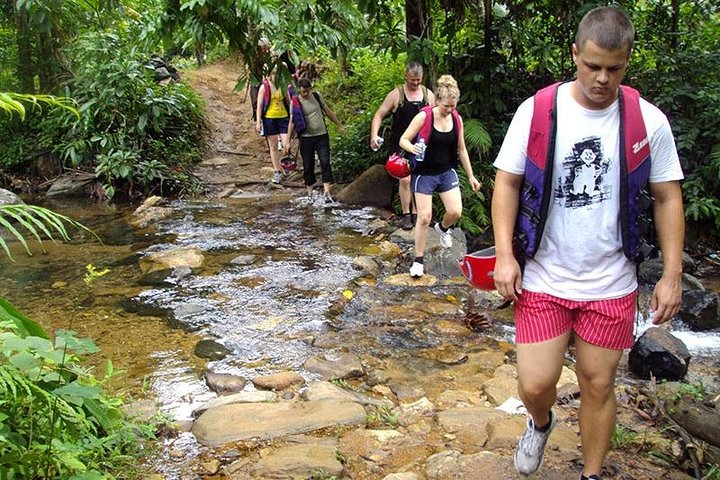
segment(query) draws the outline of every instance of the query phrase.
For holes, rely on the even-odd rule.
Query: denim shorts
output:
[[[262,123],[263,128],[262,133],[263,136],[268,136],[288,133],[289,117],[282,118],[263,118]]]
[[[431,195],[435,192],[441,193],[460,187],[458,175],[454,169],[451,169],[438,175],[414,174],[412,176],[412,192]]]

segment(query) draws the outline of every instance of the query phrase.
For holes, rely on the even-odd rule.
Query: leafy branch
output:
[[[66,227],[69,226],[81,229],[91,234],[102,243],[97,234],[80,223],[66,216],[42,207],[22,204],[11,204],[9,205],[0,205],[0,230],[6,230],[20,242],[28,254],[33,255],[25,237],[20,230],[24,230],[35,238],[41,246],[45,237],[56,243],[56,236],[65,241],[71,240]],[[5,239],[0,235],[0,245],[10,260],[14,260]]]

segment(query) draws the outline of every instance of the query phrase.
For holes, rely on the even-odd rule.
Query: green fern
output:
[[[30,236],[34,237],[42,247],[43,236],[56,243],[56,236],[65,241],[70,241],[66,226],[67,225],[84,230],[100,240],[94,232],[83,225],[63,215],[41,207],[23,204],[12,204],[10,205],[0,205],[0,228],[6,230],[20,242],[28,254],[33,255],[24,234],[15,227],[22,227]],[[14,260],[5,240],[0,235],[0,245],[10,260]],[[15,220],[16,224],[12,224],[11,220]]]
[[[478,119],[468,119],[463,121],[464,129],[464,137],[468,151],[476,151],[487,155],[492,144],[492,140],[490,135],[483,124]]]

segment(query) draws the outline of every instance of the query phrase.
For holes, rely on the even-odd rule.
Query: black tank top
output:
[[[428,175],[438,175],[456,167],[457,161],[457,143],[458,143],[455,125],[453,124],[453,129],[448,132],[439,132],[433,125],[425,154],[425,158],[423,162],[417,163],[414,173]]]
[[[389,152],[405,152],[399,146],[399,140],[413,119],[419,112],[420,108],[428,104],[423,100],[417,101],[408,101],[403,87],[403,102],[394,113],[391,129],[390,143],[388,144]]]

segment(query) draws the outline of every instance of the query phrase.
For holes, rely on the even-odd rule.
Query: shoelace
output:
[[[522,450],[527,454],[533,456],[538,454],[541,449],[545,435],[543,432],[538,432],[533,426],[529,426],[526,430],[523,435],[522,441],[520,443]]]

